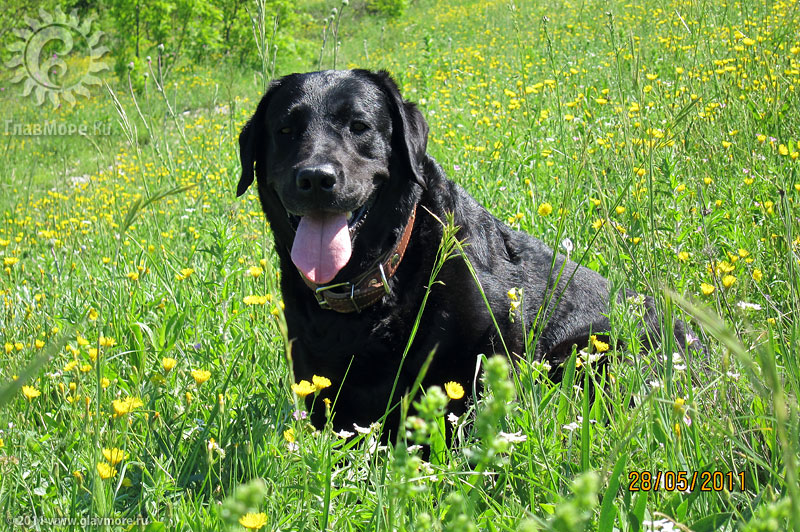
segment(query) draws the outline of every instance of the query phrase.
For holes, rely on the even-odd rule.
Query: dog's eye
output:
[[[369,128],[368,127],[365,123],[364,123],[360,121],[354,121],[351,125],[351,129],[356,132],[362,132]]]
[[[291,134],[292,132],[292,128],[290,127],[284,127],[280,129],[280,133],[285,135],[286,134]]]

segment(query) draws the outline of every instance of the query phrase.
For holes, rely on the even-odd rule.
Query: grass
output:
[[[488,391],[455,426],[453,447],[440,447],[447,395],[436,388],[414,398],[420,413],[410,421],[408,438],[387,448],[377,445],[374,427],[361,428],[351,439],[309,427],[291,384],[275,254],[256,196],[233,197],[239,170],[236,136],[258,101],[262,80],[233,66],[186,66],[165,79],[137,72],[111,86],[72,108],[36,107],[4,82],[3,107],[15,123],[111,124],[111,134],[57,137],[5,136],[0,229],[0,339],[5,355],[0,363],[0,511],[14,524],[72,517],[72,529],[116,529],[171,530],[240,530],[243,515],[270,530],[800,530],[798,391],[800,387],[798,249],[800,48],[797,3],[750,1],[730,5],[686,2],[518,3],[451,1],[414,3],[399,22],[357,19],[344,6],[336,38],[329,35],[322,66],[332,65],[335,41],[337,65],[389,69],[409,99],[418,101],[431,126],[429,149],[450,175],[496,215],[609,277],[614,289],[631,288],[657,296],[668,318],[691,318],[703,328],[708,354],[682,361],[668,348],[601,371],[575,357],[558,385],[545,380],[540,363],[521,364],[515,373],[489,352],[484,362]],[[683,472],[710,480],[710,490],[676,491],[664,483]],[[637,306],[614,308],[615,336],[628,338]],[[572,385],[593,378],[607,391],[590,398]],[[80,518],[115,518],[119,524],[78,526]],[[431,442],[436,451],[427,463],[414,445]],[[303,71],[317,66],[316,59],[290,66]],[[647,487],[644,471],[663,476]],[[647,356],[669,361],[650,366]]]

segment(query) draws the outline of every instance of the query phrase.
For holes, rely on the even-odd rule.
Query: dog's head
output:
[[[404,101],[395,83],[387,73],[354,70],[317,72],[290,75],[273,82],[239,137],[242,172],[236,193],[242,196],[257,175],[260,199],[278,240],[290,249],[293,263],[310,281],[319,284],[330,282],[348,264],[356,246],[367,248],[366,240],[379,241],[390,213],[410,210],[401,200],[413,185],[426,186],[422,169],[427,143],[427,124],[414,105]],[[369,215],[376,209],[382,212],[381,217]]]

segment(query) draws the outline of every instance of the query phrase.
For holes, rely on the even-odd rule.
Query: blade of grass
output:
[[[574,346],[570,358],[564,363],[566,364],[560,389],[561,393],[559,399],[557,409],[557,419],[560,427],[566,423],[568,409],[574,383],[577,355],[577,351]]]

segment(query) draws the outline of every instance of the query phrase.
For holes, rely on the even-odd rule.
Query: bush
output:
[[[408,0],[367,0],[366,7],[369,12],[374,13],[391,18],[398,18],[404,14],[408,6]]]

